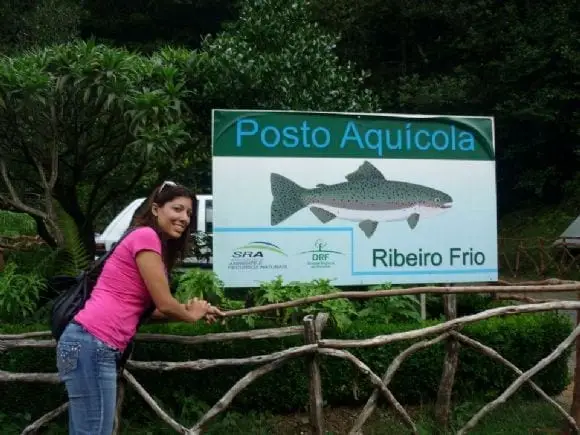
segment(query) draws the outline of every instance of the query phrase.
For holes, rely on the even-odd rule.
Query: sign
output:
[[[495,159],[493,118],[440,116],[279,111],[213,110],[212,117],[214,227],[213,250],[214,270],[227,287],[254,287],[280,276],[286,281],[310,281],[317,278],[332,279],[335,285],[478,282],[497,281],[498,275]]]

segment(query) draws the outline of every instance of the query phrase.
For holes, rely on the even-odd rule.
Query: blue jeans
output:
[[[117,363],[121,355],[120,351],[114,349],[95,337],[78,324],[73,322],[68,325],[62,335],[57,345],[56,359],[58,372],[61,381],[65,383],[69,399],[69,435],[110,435],[113,429],[116,405],[117,387]]]

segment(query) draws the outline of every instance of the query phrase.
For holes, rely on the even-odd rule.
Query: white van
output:
[[[99,256],[110,250],[113,243],[117,242],[129,226],[135,213],[143,204],[146,198],[138,198],[133,201],[122,210],[108,225],[103,232],[95,238],[96,246],[96,255]],[[212,195],[196,195],[198,209],[197,210],[197,218],[196,231],[198,236],[206,234],[211,236],[213,229],[213,199]],[[188,258],[185,263],[199,263],[201,260],[193,258]],[[210,250],[207,247],[205,251]],[[211,264],[211,257],[209,261]]]

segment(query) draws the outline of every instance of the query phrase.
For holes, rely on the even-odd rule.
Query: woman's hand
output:
[[[218,316],[222,317],[226,314],[221,311],[221,310],[214,306],[210,305],[208,312],[205,317],[207,323],[212,323],[216,321],[216,317]]]
[[[192,312],[195,310],[202,311],[200,310],[205,310],[203,315],[198,319],[205,318],[207,323],[211,323],[215,322],[217,316],[224,316],[224,314],[221,310],[207,302],[208,301],[200,300],[197,298],[188,301],[185,305],[186,309]],[[199,307],[196,306],[199,305]]]
[[[199,320],[204,318],[210,309],[211,305],[205,300],[201,300],[196,297],[185,304],[186,309],[195,320]]]

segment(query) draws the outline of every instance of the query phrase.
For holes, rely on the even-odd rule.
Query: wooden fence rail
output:
[[[561,413],[572,433],[580,433],[577,422],[566,410],[531,381],[532,377],[564,353],[580,336],[580,324],[576,326],[572,333],[547,356],[524,372],[493,349],[461,333],[460,329],[463,325],[498,316],[559,310],[580,310],[580,301],[546,300],[531,299],[527,294],[535,293],[580,291],[580,282],[553,280],[537,282],[513,284],[505,282],[492,286],[454,287],[430,287],[362,292],[343,292],[276,304],[228,312],[228,316],[247,314],[297,306],[338,298],[367,298],[426,293],[444,295],[445,322],[432,326],[359,340],[323,339],[323,331],[328,319],[326,312],[305,316],[302,326],[297,326],[228,333],[209,334],[201,336],[176,336],[160,334],[137,334],[137,341],[162,341],[194,345],[227,340],[272,338],[301,335],[305,338],[303,345],[266,355],[238,358],[176,362],[158,361],[137,361],[129,359],[119,384],[115,432],[118,432],[126,385],[133,388],[165,423],[179,433],[191,435],[201,434],[203,429],[218,415],[226,410],[236,396],[258,378],[281,367],[291,359],[304,357],[309,375],[309,406],[311,434],[324,434],[323,393],[320,378],[320,355],[347,360],[371,381],[375,388],[348,435],[361,435],[365,423],[375,410],[379,395],[383,396],[391,407],[412,433],[418,433],[414,421],[388,388],[400,365],[415,352],[445,341],[446,352],[436,405],[436,416],[442,427],[447,427],[451,410],[450,399],[456,372],[459,347],[466,346],[494,359],[514,371],[518,376],[504,392],[482,408],[457,433],[464,434],[477,425],[485,416],[515,393],[526,382],[543,398]],[[219,366],[257,366],[240,379],[193,427],[187,428],[162,409],[132,374],[132,370],[174,371],[179,370],[205,370]],[[392,362],[381,378],[362,361],[346,349],[353,348],[383,346],[393,342],[411,339],[422,339],[400,353]],[[531,303],[495,308],[463,317],[457,317],[456,295],[467,293],[490,293]],[[50,348],[56,345],[47,331],[0,336],[0,352],[18,348]],[[0,370],[0,382],[37,382],[59,384],[57,373],[19,373]],[[26,427],[21,434],[35,434],[41,427],[67,410],[69,404],[63,404]]]
[[[551,272],[561,276],[566,276],[567,274],[580,272],[580,257],[578,248],[569,247],[561,241],[555,244],[553,239],[548,239],[540,237],[520,238],[500,237],[498,249],[500,268],[503,275],[515,277],[525,274],[532,274],[533,276],[542,277]]]

